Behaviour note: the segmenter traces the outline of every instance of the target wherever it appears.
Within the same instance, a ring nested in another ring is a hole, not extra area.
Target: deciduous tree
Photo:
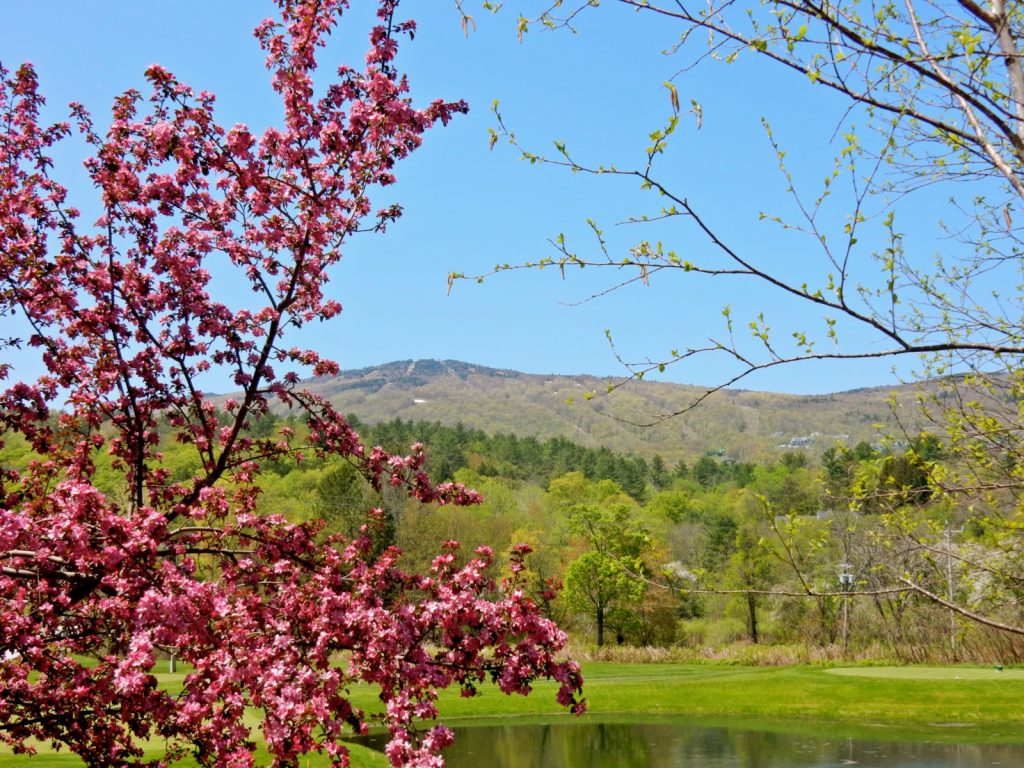
[[[648,532],[633,520],[629,507],[621,503],[609,503],[604,505],[588,504],[575,505],[569,512],[571,528],[585,539],[588,548],[568,566],[565,578],[565,598],[571,610],[585,613],[594,619],[596,645],[603,646],[605,639],[605,628],[611,613],[617,609],[624,615],[641,602],[646,592],[647,584],[642,578],[645,568],[642,557],[651,544]]]
[[[415,721],[436,718],[438,690],[455,685],[469,695],[488,677],[507,693],[526,693],[537,676],[557,679],[560,702],[577,709],[581,682],[577,665],[555,660],[566,638],[518,588],[524,550],[514,554],[510,577],[499,584],[488,574],[493,554],[484,547],[459,567],[450,543],[424,575],[406,573],[394,548],[373,557],[370,535],[325,536],[320,523],[298,523],[256,511],[261,461],[337,456],[356,463],[374,487],[399,486],[426,503],[473,504],[479,496],[459,485],[430,483],[417,445],[407,457],[365,447],[340,414],[299,387],[299,373],[331,374],[338,366],[287,340],[304,325],[331,319],[342,307],[324,289],[347,241],[362,229],[381,231],[401,213],[397,205],[375,209],[370,194],[394,181],[395,165],[420,145],[423,132],[465,110],[461,101],[414,107],[395,61],[399,37],[413,34],[414,23],[396,19],[397,1],[380,0],[363,67],[340,66],[324,88],[313,80],[319,55],[349,5],[343,0],[280,0],[280,14],[256,29],[281,107],[280,123],[259,133],[217,123],[212,94],[194,91],[157,64],[145,72],[152,92],[127,91],[116,100],[106,129],[76,103],[70,123],[41,123],[42,97],[31,65],[0,72],[0,304],[26,321],[46,369],[38,381],[10,382],[0,396],[0,420],[6,435],[29,441],[37,458],[24,470],[3,469],[0,492],[0,738],[19,753],[32,752],[34,740],[65,746],[91,765],[156,764],[191,754],[202,766],[252,765],[256,739],[244,717],[250,706],[261,710],[260,736],[275,765],[294,766],[305,752],[326,752],[334,765],[348,763],[342,739],[378,720],[392,733],[387,752],[393,765],[436,765],[453,734],[441,725],[418,734]],[[87,221],[53,171],[54,145],[76,131],[92,149],[86,167],[98,199],[98,219]],[[189,665],[180,694],[163,691],[154,674],[159,655],[169,652]],[[202,387],[211,368],[229,372],[240,393],[217,408]],[[194,471],[170,473],[159,450],[168,435],[194,453]],[[301,437],[289,427],[260,432],[272,401],[288,407],[306,421]],[[349,703],[348,690],[359,683],[379,688],[382,712],[363,712]],[[104,493],[93,483],[99,455],[108,456],[123,485],[118,495]],[[249,290],[249,300],[236,307],[213,291],[215,269]],[[148,738],[167,744],[167,751],[149,761],[143,753]]]
[[[637,184],[654,196],[650,210],[628,217],[636,228],[657,227],[657,234],[636,236],[628,247],[615,248],[594,221],[595,246],[588,249],[559,234],[552,238],[553,252],[530,263],[498,268],[595,266],[615,272],[611,289],[679,276],[687,287],[702,279],[743,281],[812,312],[813,326],[778,329],[767,311],[724,307],[722,328],[681,340],[667,355],[648,350],[635,358],[614,352],[628,369],[623,382],[716,354],[730,360],[733,371],[695,400],[770,368],[814,361],[915,358],[922,379],[921,410],[926,431],[944,444],[944,460],[917,462],[913,481],[876,498],[891,514],[888,534],[910,547],[956,559],[979,590],[996,580],[1020,581],[1021,520],[1024,329],[1021,325],[1021,210],[1024,203],[1024,83],[1022,5],[1014,0],[935,2],[916,0],[879,4],[777,0],[761,3],[624,0],[613,4],[653,16],[679,31],[670,55],[683,59],[666,85],[666,121],[652,132],[635,165],[600,158],[584,159],[560,141],[549,157],[521,144],[499,114],[491,143],[507,138],[529,161],[559,166],[579,175]],[[679,133],[700,128],[704,109],[694,101],[685,115],[687,79],[702,66],[726,66],[746,57],[758,57],[782,79],[794,74],[846,102],[834,130],[835,156],[812,185],[792,170],[785,143],[764,123],[792,215],[761,214],[764,222],[781,226],[801,267],[794,272],[772,254],[741,247],[701,204],[701,189],[666,163]],[[971,619],[1024,634],[1011,601],[986,600],[983,612],[895,571],[892,580]],[[952,554],[941,524],[899,512],[907,497],[906,485],[915,496],[959,520],[970,518],[986,532],[975,549]],[[586,14],[614,10],[581,1],[520,5],[519,35],[536,28],[570,28]],[[929,223],[944,238],[910,236],[923,211],[933,217]],[[906,423],[907,438],[918,438],[921,424]],[[652,422],[678,414],[652,414]]]

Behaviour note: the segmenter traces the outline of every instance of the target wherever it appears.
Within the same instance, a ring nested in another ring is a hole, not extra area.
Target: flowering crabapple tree
[[[282,123],[256,136],[241,124],[225,129],[215,118],[213,95],[195,92],[158,65],[146,71],[152,94],[127,91],[114,102],[109,128],[102,130],[82,105],[72,105],[72,123],[42,124],[42,100],[32,66],[0,70],[0,301],[5,312],[22,316],[46,367],[36,382],[8,382],[0,397],[3,437],[27,441],[37,458],[23,469],[3,469],[0,494],[0,738],[18,753],[31,753],[39,742],[65,747],[91,765],[164,765],[189,755],[203,766],[252,766],[257,738],[244,719],[247,707],[261,711],[260,737],[276,766],[295,766],[303,753],[325,752],[334,765],[349,763],[342,737],[365,731],[375,718],[389,729],[392,765],[436,766],[453,735],[440,724],[420,733],[415,722],[437,718],[437,692],[452,685],[471,696],[489,678],[505,693],[527,693],[536,678],[557,680],[559,702],[579,712],[582,680],[577,664],[556,659],[566,637],[520,590],[525,547],[512,553],[512,576],[498,583],[487,574],[493,555],[483,548],[462,565],[451,542],[424,576],[404,572],[395,548],[372,556],[373,512],[357,537],[328,536],[320,522],[296,524],[257,509],[261,461],[341,456],[360,468],[375,486],[401,486],[421,502],[473,504],[479,495],[456,484],[430,484],[418,445],[408,457],[368,448],[330,404],[300,390],[298,371],[329,375],[338,367],[309,350],[285,344],[286,334],[341,311],[325,293],[327,277],[348,238],[362,230],[380,231],[401,212],[396,206],[374,211],[370,192],[394,181],[394,165],[420,145],[423,131],[467,109],[462,102],[413,107],[395,63],[398,36],[413,34],[414,23],[395,19],[398,0],[380,0],[363,69],[341,66],[327,87],[314,87],[317,56],[348,7],[344,0],[279,0],[279,15],[255,29],[282,109]],[[76,130],[91,148],[86,168],[99,197],[100,215],[89,225],[55,177],[49,153]],[[231,308],[212,294],[211,261],[230,270],[253,291],[248,308]],[[249,429],[276,402],[302,415],[306,427],[261,438]],[[173,440],[194,450],[200,469],[181,480],[162,465],[161,442]],[[180,694],[162,691],[153,673],[158,656],[169,652],[189,665]],[[240,393],[219,407],[200,388],[206,371],[229,370]],[[351,703],[348,690],[358,683],[379,688],[382,712],[364,712]],[[119,493],[104,493],[94,480],[101,453],[124,481]],[[143,746],[155,738],[167,748],[149,760]]]

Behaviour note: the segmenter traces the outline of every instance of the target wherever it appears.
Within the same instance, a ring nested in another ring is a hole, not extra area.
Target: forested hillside
[[[526,560],[531,596],[583,646],[654,646],[692,654],[747,654],[743,649],[784,646],[785,658],[846,654],[918,660],[951,658],[1012,659],[1024,653],[1012,638],[952,615],[899,581],[906,577],[935,594],[954,594],[1016,622],[1019,609],[1004,595],[1008,585],[968,580],[965,560],[990,549],[998,532],[979,521],[956,531],[957,560],[946,561],[941,552],[910,553],[894,522],[909,514],[940,530],[949,508],[935,503],[931,479],[945,459],[937,442],[919,436],[906,448],[877,450],[865,441],[849,447],[835,444],[818,453],[794,447],[765,462],[749,462],[710,454],[674,462],[585,446],[562,437],[546,439],[398,418],[369,425],[350,415],[365,443],[394,453],[421,442],[428,456],[426,468],[437,481],[457,480],[483,493],[484,503],[475,507],[422,506],[392,485],[375,492],[354,463],[315,457],[265,462],[259,479],[259,509],[297,521],[322,519],[327,528],[349,539],[367,534],[378,550],[395,543],[403,552],[403,568],[425,571],[448,541],[459,541],[464,557],[482,545],[494,549],[501,564],[512,548],[524,543],[533,550]],[[199,471],[188,445],[163,440],[159,457],[171,480],[181,482]],[[305,432],[302,422],[269,414],[250,426],[256,438]],[[4,468],[23,468],[33,457],[23,441],[9,439],[0,456]],[[115,499],[120,493],[119,476],[100,452],[95,482]]]
[[[916,391],[912,386],[884,387],[818,396],[801,396],[741,390],[724,390],[709,397],[698,408],[646,428],[635,426],[684,409],[705,391],[699,387],[644,380],[605,395],[611,379],[582,375],[538,375],[496,369],[455,361],[420,360],[395,362],[314,380],[310,389],[329,399],[339,411],[356,414],[365,424],[398,419],[441,423],[545,439],[562,436],[582,445],[635,453],[650,460],[657,453],[672,464],[681,459],[690,461],[711,450],[742,461],[777,459],[780,445],[813,437],[809,450],[817,456],[843,435],[847,444],[879,441],[885,434],[899,436],[889,400],[895,396],[901,418],[913,420]],[[583,403],[585,393],[597,393],[595,398]]]
[[[434,481],[458,481],[483,493],[484,502],[475,507],[421,506],[395,485],[374,490],[354,461],[311,454],[264,461],[257,481],[259,510],[295,521],[322,520],[327,529],[350,539],[367,534],[377,551],[396,544],[403,552],[403,568],[426,570],[448,541],[460,541],[464,556],[482,545],[494,549],[501,564],[517,544],[533,549],[526,561],[532,597],[581,644],[654,646],[692,653],[737,653],[736,649],[784,645],[788,657],[817,653],[896,657],[908,660],[955,658],[1008,659],[1024,655],[1015,639],[945,609],[932,598],[941,595],[1014,625],[1022,621],[1013,585],[971,576],[972,563],[999,551],[1000,530],[949,505],[936,490],[949,461],[938,441],[913,430],[910,421],[879,428],[887,413],[913,394],[907,388],[891,400],[883,389],[806,398],[751,392],[722,392],[693,412],[647,431],[601,415],[615,408],[674,409],[696,390],[646,381],[585,404],[568,405],[566,394],[600,388],[593,377],[536,376],[451,362],[397,363],[316,380],[312,385],[342,410],[367,446],[379,446],[396,456],[421,443]],[[186,482],[203,472],[193,447],[164,427],[157,458],[170,483]],[[292,415],[268,413],[247,426],[254,440],[303,439],[308,425]],[[105,452],[97,450],[94,483],[114,500],[123,497],[123,479]],[[0,451],[0,466],[21,471],[34,458],[25,441],[11,434]],[[949,527],[946,551],[915,546],[923,530],[939,537]],[[578,440],[565,435],[573,424]]]

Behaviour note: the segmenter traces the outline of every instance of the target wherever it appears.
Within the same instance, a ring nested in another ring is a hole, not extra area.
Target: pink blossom
[[[202,766],[250,766],[254,761],[247,707],[261,709],[260,735],[275,765],[294,765],[299,755],[322,750],[343,762],[345,735],[367,732],[367,718],[345,695],[354,684],[375,685],[388,712],[389,755],[394,765],[438,766],[452,733],[440,725],[417,737],[412,720],[436,715],[437,691],[454,685],[467,695],[489,677],[508,693],[526,693],[537,677],[557,680],[561,704],[581,711],[579,667],[557,660],[566,636],[523,595],[519,581],[524,550],[513,553],[510,578],[497,585],[486,573],[495,555],[485,548],[460,567],[448,542],[428,575],[405,573],[395,548],[373,555],[373,519],[355,541],[327,536],[320,521],[296,524],[257,508],[261,462],[337,456],[356,464],[375,487],[398,486],[425,503],[471,505],[481,496],[457,483],[432,484],[420,444],[404,456],[369,447],[330,404],[301,389],[301,375],[333,375],[338,365],[313,351],[284,344],[285,328],[335,317],[342,308],[324,289],[350,233],[398,218],[398,204],[373,212],[374,185],[392,182],[396,163],[418,147],[426,129],[467,109],[461,101],[414,106],[404,77],[394,69],[397,37],[414,26],[394,19],[397,0],[380,0],[363,71],[343,66],[321,95],[314,94],[315,57],[347,7],[345,0],[281,0],[278,15],[256,29],[283,112],[283,123],[256,136],[242,125],[226,128],[215,120],[213,95],[195,92],[157,64],[146,71],[152,94],[127,91],[115,100],[106,130],[80,105],[71,105],[73,124],[93,153],[86,166],[99,197],[100,215],[90,227],[67,202],[68,191],[51,176],[53,148],[72,128],[40,123],[43,100],[31,65],[0,73],[0,305],[21,308],[36,331],[28,343],[40,350],[47,371],[37,382],[10,382],[0,396],[0,420],[44,458],[19,471],[4,469],[0,513],[0,621],[5,649],[0,667],[0,740],[25,751],[35,739],[65,746],[89,764],[122,764],[138,759],[151,737],[168,745],[168,760],[192,753]],[[232,309],[210,293],[210,260],[226,261],[260,298],[258,306]],[[260,438],[249,427],[275,403],[303,419],[308,429]],[[199,375],[212,367],[231,372],[240,391],[219,409],[202,392]],[[157,685],[154,670],[170,654],[191,665],[180,695],[170,696]],[[159,448],[166,438],[192,452],[194,471],[184,479],[167,465]],[[97,450],[119,476],[118,493],[106,495],[97,480]]]

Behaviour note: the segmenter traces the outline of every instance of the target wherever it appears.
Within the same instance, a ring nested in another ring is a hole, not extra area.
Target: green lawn
[[[925,739],[964,742],[1024,743],[1024,671],[971,667],[865,667],[828,669],[820,667],[744,667],[704,665],[591,663],[584,665],[589,714],[584,717],[622,720],[650,717],[681,716],[704,722],[722,721],[777,731],[819,731],[824,724],[837,737],[901,740]],[[553,716],[567,717],[554,701],[555,685],[543,682],[530,697],[506,697],[493,688],[484,688],[481,695],[470,700],[446,692],[441,705],[444,720],[452,725],[489,719],[548,720]],[[67,768],[79,764],[72,756],[46,753],[31,761],[0,753],[0,768],[26,765],[30,768]],[[352,764],[361,768],[376,768],[387,764],[382,755],[358,749]],[[369,689],[355,693],[356,703],[371,711],[380,703]],[[161,676],[173,688],[181,677]],[[310,768],[324,763],[310,758]]]
[[[992,741],[1024,744],[1024,674],[1011,669],[1001,673],[979,668],[853,668],[854,674],[843,674],[846,670],[802,666],[784,667],[744,667],[701,665],[592,663],[584,665],[590,717],[662,715],[679,715],[706,720],[723,719],[748,721],[758,727],[813,730],[827,723],[831,732],[851,736],[870,734],[877,738],[880,728],[904,738]],[[507,698],[489,690],[477,699],[467,700],[445,695],[442,708],[447,720],[492,716],[542,716],[558,711],[551,706],[555,686],[539,684],[533,696]]]
[[[912,666],[907,667],[879,666],[877,667],[863,667],[837,668],[828,670],[834,674],[846,676],[872,677],[896,679],[933,680],[1002,680],[1024,680],[1024,669],[1005,669],[1001,667],[968,667],[948,666],[944,667]]]

